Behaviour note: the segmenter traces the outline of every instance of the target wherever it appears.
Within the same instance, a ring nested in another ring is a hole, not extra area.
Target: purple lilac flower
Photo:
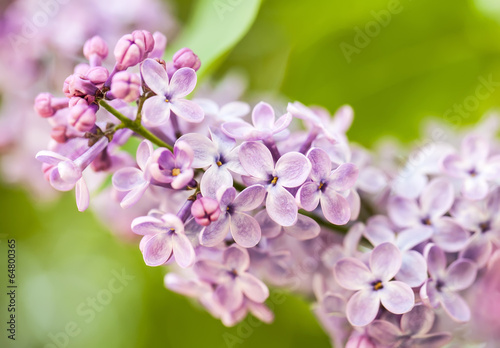
[[[176,69],[179,69],[185,67],[190,68],[196,71],[200,68],[201,62],[197,55],[189,48],[182,48],[174,54],[173,59],[173,64]]]
[[[469,307],[463,298],[457,292],[465,289],[471,286],[476,278],[477,270],[475,265],[472,261],[465,259],[458,259],[446,267],[446,256],[443,250],[438,246],[431,243],[427,245],[424,254],[426,256],[430,277],[420,289],[420,295],[424,303],[436,309],[441,304],[448,315],[454,320],[460,322],[466,322],[470,320],[471,313]]]
[[[223,188],[218,191],[218,200],[222,213],[218,220],[205,228],[200,235],[200,244],[207,246],[215,246],[222,242],[229,232],[237,244],[247,248],[255,246],[260,240],[261,236],[261,228],[255,218],[245,213],[253,210],[260,206],[266,195],[266,191],[264,187],[260,185],[254,185],[245,189],[237,195],[235,187]]]
[[[120,71],[136,65],[147,58],[148,54],[154,49],[154,38],[147,30],[136,30],[129,34],[124,35],[117,43],[114,49],[114,54],[116,61],[116,70]]]
[[[381,303],[389,312],[396,314],[402,314],[411,310],[414,305],[414,294],[410,286],[402,282],[390,280],[397,274],[401,266],[402,258],[399,249],[394,245],[390,243],[384,243],[379,245],[370,253],[369,268],[362,262],[354,258],[345,258],[338,261],[334,268],[334,272],[337,282],[343,287],[347,289],[356,291],[348,301],[346,310],[347,318],[353,326],[364,326],[372,322],[375,318],[377,314]]]
[[[153,178],[158,182],[170,184],[173,189],[180,189],[185,187],[193,180],[194,172],[191,166],[194,159],[194,153],[190,146],[186,142],[178,141],[174,147],[174,154],[165,148],[159,148],[154,151],[149,168],[149,170]]]
[[[411,229],[403,231],[397,234],[393,232],[394,228],[387,217],[382,215],[378,215],[368,219],[366,227],[364,231],[364,236],[369,240],[372,245],[376,246],[383,243],[388,242],[392,243],[398,247],[401,252],[402,260],[402,265],[395,277],[398,280],[404,282],[412,287],[416,287],[422,285],[427,278],[427,266],[426,261],[422,254],[415,250],[411,250],[412,248],[431,237],[432,233],[431,229],[426,229],[419,233],[415,233]]]
[[[478,201],[472,201],[464,199],[456,201],[451,211],[451,216],[458,222],[468,230],[473,232],[473,235],[469,242],[461,252],[460,257],[469,259],[475,262],[479,267],[483,267],[488,261],[493,251],[494,245],[500,246],[500,216],[498,212],[500,211],[500,188],[495,188],[484,200]]]
[[[462,141],[461,154],[451,154],[444,158],[443,162],[444,170],[448,175],[462,179],[462,193],[467,199],[476,200],[482,199],[488,194],[489,188],[489,182],[498,183],[498,179],[500,172],[500,155],[491,156],[491,151],[489,143],[486,140],[474,135],[469,135]]]
[[[68,158],[63,156],[58,153],[50,151],[41,151],[36,154],[36,159],[50,166],[49,179],[51,186],[60,191],[68,191],[72,189],[76,186],[76,199],[78,210],[83,211],[87,209],[89,205],[89,192],[86,184],[81,174],[101,152],[105,150],[109,142],[106,137],[102,137],[91,147],[80,156],[74,160]]]
[[[244,178],[247,182],[263,185],[267,189],[266,208],[269,215],[274,221],[283,226],[291,226],[295,224],[297,220],[298,207],[293,196],[286,188],[293,188],[302,185],[309,175],[311,168],[311,163],[305,156],[297,152],[291,152],[287,153],[280,158],[275,165],[271,153],[266,146],[257,142],[246,142],[241,145],[239,153],[241,164],[250,177]]]
[[[194,159],[192,165],[193,168],[203,168],[208,167],[203,176],[200,183],[201,191],[204,197],[216,198],[218,189],[222,187],[229,187],[233,185],[233,177],[229,170],[238,174],[246,174],[242,167],[238,158],[239,147],[235,148],[236,142],[228,137],[216,128],[210,129],[211,140],[206,137],[192,133],[183,135],[178,141],[182,141],[188,144],[194,152]]]
[[[290,113],[286,113],[277,120],[275,118],[275,113],[271,105],[260,101],[254,108],[252,112],[252,125],[246,122],[242,121],[225,122],[222,126],[222,131],[227,135],[235,139],[240,139],[250,141],[260,140],[269,141],[276,134],[286,129],[292,120],[292,116]]]
[[[148,140],[143,140],[137,150],[136,158],[139,168],[133,167],[129,167],[123,168],[114,173],[112,180],[113,187],[120,192],[127,192],[120,204],[123,208],[127,208],[137,203],[149,186],[151,182],[152,178],[149,168],[153,152],[153,144]]]
[[[451,341],[451,334],[447,332],[429,333],[432,328],[434,323],[435,315],[433,310],[423,305],[416,305],[411,311],[402,315],[399,327],[390,321],[382,320],[375,320],[368,326],[367,330],[371,338],[376,342],[384,347],[393,348],[399,347],[402,348],[437,348],[442,347],[447,343]]]
[[[132,225],[132,229],[134,233],[141,235],[150,236],[143,244],[142,251],[145,263],[150,266],[159,266],[165,263],[174,255],[175,260],[180,267],[185,268],[189,267],[195,262],[195,253],[192,244],[184,233],[184,224],[177,216],[167,213],[160,217],[150,216],[139,217],[133,220]]]
[[[305,240],[312,239],[318,236],[321,230],[319,224],[313,219],[304,215],[300,214],[297,215],[297,222],[291,226],[281,226],[272,219],[269,216],[265,209],[257,213],[255,217],[261,228],[262,234],[265,237],[269,239],[277,237],[284,233],[299,240]]]
[[[126,102],[132,102],[138,99],[140,95],[140,91],[141,83],[140,77],[136,74],[131,73],[126,71],[120,71],[113,76],[110,91],[114,97],[122,99]]]
[[[257,303],[262,303],[269,297],[269,291],[266,285],[256,277],[248,272],[250,264],[250,260],[247,250],[236,245],[232,245],[223,252],[222,263],[211,260],[202,260],[197,262],[194,267],[195,271],[201,279],[215,285],[216,287],[214,295],[217,302],[225,309],[231,312],[240,308],[245,298],[247,298]]]
[[[307,157],[313,166],[309,178],[311,179],[300,187],[296,197],[299,204],[302,208],[308,211],[312,211],[321,203],[322,211],[327,220],[336,225],[343,225],[347,223],[351,216],[350,207],[348,202],[342,195],[343,192],[351,189],[354,185],[358,175],[358,171],[355,165],[348,163],[343,164],[332,171],[332,165],[329,156],[324,150],[317,148],[313,148],[308,152]]]
[[[143,118],[146,125],[151,127],[163,125],[169,120],[171,112],[189,122],[200,123],[204,117],[203,109],[194,102],[184,99],[184,97],[191,93],[196,85],[197,77],[195,71],[190,68],[182,68],[176,71],[170,80],[164,67],[159,63],[152,59],[147,59],[142,63],[141,70],[143,79],[146,84],[156,95],[147,99],[144,103],[143,110]]]
[[[436,178],[429,183],[423,191],[418,201],[397,196],[390,197],[388,204],[388,214],[392,221],[398,226],[413,233],[427,235],[431,230],[432,240],[444,250],[448,252],[455,252],[460,250],[467,244],[469,235],[467,231],[453,219],[444,215],[449,211],[453,204],[455,196],[453,188],[450,182],[444,178]]]

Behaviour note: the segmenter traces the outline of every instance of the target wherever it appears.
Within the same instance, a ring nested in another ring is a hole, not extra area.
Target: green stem
[[[104,100],[100,100],[99,103],[100,105],[114,116],[120,120],[125,127],[130,129],[136,133],[144,137],[145,139],[149,140],[153,143],[158,146],[167,148],[171,151],[173,151],[173,147],[160,139],[140,124],[138,124],[131,120],[121,113],[115,109]]]
[[[345,234],[347,233],[348,229],[349,228],[345,225],[341,226],[335,225],[321,218],[317,215],[311,212],[306,211],[302,209],[298,212],[301,214],[309,217],[316,221],[319,225],[323,227],[331,230],[338,233]]]

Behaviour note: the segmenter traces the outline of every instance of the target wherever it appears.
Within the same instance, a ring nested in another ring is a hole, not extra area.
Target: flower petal
[[[273,134],[279,133],[289,126],[293,118],[291,114],[289,113],[285,113],[285,114],[278,118],[274,124],[273,129]]]
[[[124,209],[126,209],[132,206],[138,202],[148,188],[150,183],[146,181],[143,182],[143,183],[138,186],[135,187],[126,194],[123,198],[120,203],[120,206]]]
[[[168,91],[168,84],[169,80],[165,69],[160,63],[155,60],[151,59],[146,59],[141,66],[141,74],[144,81],[149,88],[158,95],[165,96]]]
[[[247,103],[239,101],[235,101],[226,104],[220,108],[219,115],[220,118],[224,120],[229,120],[242,117],[246,115],[250,112],[250,107]]]
[[[347,304],[346,311],[347,318],[350,323],[354,326],[365,326],[371,323],[375,318],[378,312],[380,305],[380,300],[378,294],[368,289],[364,289],[366,290],[359,291],[352,295]]]
[[[172,99],[182,98],[188,95],[192,92],[196,85],[197,81],[197,74],[193,69],[189,68],[180,68],[174,73],[170,81],[169,87],[169,91],[168,96]]]
[[[230,223],[231,233],[235,242],[239,245],[243,247],[248,248],[255,246],[260,241],[261,237],[261,230],[259,225],[257,221],[252,217],[244,213],[234,212],[231,216]]]
[[[273,128],[275,120],[275,114],[272,106],[264,102],[259,102],[254,108],[252,112],[252,121],[255,127],[255,128],[263,130],[270,130]]]
[[[81,212],[85,211],[88,207],[90,202],[90,197],[88,188],[83,178],[80,178],[76,183],[75,190],[77,207],[80,212]]]
[[[468,259],[474,262],[479,268],[484,267],[489,260],[493,250],[493,246],[491,241],[481,233],[471,239],[465,248],[465,249],[460,252],[460,258]]]
[[[199,123],[203,121],[204,117],[204,112],[202,108],[197,104],[192,101],[184,99],[176,99],[171,101],[170,106],[171,111],[176,115],[188,122],[195,123]]]
[[[452,206],[455,197],[453,187],[449,180],[445,178],[438,178],[431,181],[423,191],[420,197],[420,204],[423,213],[429,216],[431,220],[443,216]]]
[[[148,240],[144,246],[143,254],[145,263],[149,266],[159,266],[163,264],[168,261],[172,254],[172,241],[171,237],[164,233],[160,233],[155,235]]]
[[[263,237],[268,238],[273,238],[277,237],[280,233],[282,229],[282,227],[269,217],[266,210],[265,209],[258,212],[255,216],[255,218],[259,224],[261,228],[261,232]]]
[[[258,303],[263,303],[269,296],[269,291],[266,285],[260,280],[254,276],[249,273],[245,272],[238,276],[236,281],[242,290],[245,295],[251,300]]]
[[[187,268],[193,265],[195,261],[195,254],[194,249],[192,245],[187,236],[182,233],[174,233],[172,236],[173,249],[173,253],[176,261],[178,265],[182,268]]]
[[[419,225],[419,226],[408,228],[398,233],[395,243],[401,251],[408,250],[412,249],[412,248],[421,243],[432,237],[434,231],[432,227],[424,225]]]
[[[144,173],[146,170],[147,164],[152,155],[154,151],[154,149],[152,143],[148,140],[143,140],[139,145],[137,149],[136,155],[136,159],[139,167]]]
[[[157,218],[150,216],[142,216],[136,218],[132,221],[131,228],[134,233],[141,235],[146,235],[164,233],[168,230],[164,225],[163,221]]]
[[[217,221],[213,222],[208,226],[204,228],[200,234],[200,242],[203,246],[212,247],[216,246],[223,241],[229,232],[230,224],[229,214],[220,215]]]
[[[253,185],[248,187],[239,193],[236,197],[233,202],[233,207],[238,211],[250,211],[255,209],[259,207],[263,201],[267,192],[263,185]]]
[[[417,287],[423,284],[427,277],[427,264],[425,258],[418,252],[414,250],[409,250],[402,253],[402,264],[400,269],[396,275],[396,279],[403,282],[407,284],[411,287]]]
[[[479,200],[485,198],[488,193],[489,188],[488,184],[484,178],[480,176],[474,177],[468,177],[464,180],[462,188],[462,193],[467,199],[474,200]]]
[[[306,240],[314,238],[318,236],[321,230],[320,226],[316,221],[311,218],[301,214],[298,214],[298,216],[296,224],[283,228],[286,233],[291,236],[299,240]]]
[[[397,247],[394,244],[386,242],[379,245],[371,252],[369,262],[370,268],[374,276],[379,280],[383,282],[387,281],[391,279],[396,275],[400,268],[402,263],[402,258],[401,253]]]
[[[432,240],[438,245],[446,252],[456,252],[462,250],[468,242],[469,233],[462,228],[462,227],[449,217],[443,217],[434,223],[435,227],[435,231]]]
[[[227,187],[232,187],[233,183],[233,179],[231,174],[226,168],[217,166],[218,165],[212,165],[203,175],[201,180],[200,185],[201,192],[203,196],[215,199],[217,196],[217,191],[222,188]]]
[[[193,150],[194,156],[192,164],[192,168],[201,168],[206,167],[215,163],[218,153],[215,144],[211,140],[204,136],[197,134],[193,133],[189,133],[182,136],[178,139],[178,142],[184,142],[188,144],[191,148]]]
[[[336,263],[334,269],[334,274],[337,281],[341,286],[349,290],[358,290],[366,288],[369,288],[370,284],[374,279],[372,274],[366,265],[357,259],[353,258],[343,258]]]
[[[321,194],[316,183],[312,182],[307,182],[300,187],[297,193],[297,200],[301,208],[310,211],[316,209],[318,205],[320,200]]]
[[[242,292],[237,284],[233,281],[229,281],[218,286],[216,289],[214,294],[217,301],[224,309],[230,312],[237,310],[241,306],[243,302],[244,297]]]
[[[332,169],[332,164],[330,159],[327,153],[323,149],[319,148],[313,148],[307,153],[307,157],[312,165],[312,169],[310,174],[310,178],[314,181],[318,182],[329,177]]]
[[[449,291],[445,291],[441,293],[441,297],[440,301],[444,309],[450,316],[454,320],[458,322],[465,322],[469,321],[471,317],[471,313],[468,305],[462,297],[454,292]]]
[[[45,151],[40,151],[36,154],[35,158],[39,161],[52,165],[56,166],[59,162],[64,161],[68,161],[69,159],[55,152],[51,151],[43,150]]]
[[[444,274],[446,267],[446,256],[443,250],[439,246],[432,244],[428,244],[424,250],[424,255],[427,261],[428,271],[432,278],[436,280],[441,278]]]
[[[223,256],[223,262],[229,270],[235,270],[241,273],[247,270],[250,264],[250,259],[247,250],[242,248],[235,245],[232,245],[224,251]]]
[[[272,156],[270,152],[265,145],[257,142],[246,142],[241,145],[239,152],[239,156],[241,164],[247,173],[251,176],[256,177],[262,179],[269,179],[269,175],[273,173],[274,167],[274,162]]]
[[[411,311],[402,315],[401,320],[401,328],[405,334],[417,335],[421,335],[425,334],[430,331],[433,325],[435,316],[433,309],[430,308],[424,305],[416,305]]]
[[[415,298],[414,293],[410,286],[402,282],[398,281],[392,281],[384,284],[384,289],[379,290],[380,294],[380,300],[383,306],[390,312],[397,314],[402,314],[407,312],[411,310],[414,306],[415,302]]]
[[[389,198],[388,207],[388,214],[392,221],[399,227],[409,227],[419,223],[419,216],[420,212],[419,208],[414,200],[412,200],[397,196]]]
[[[375,320],[367,327],[367,331],[370,337],[378,343],[385,346],[394,346],[399,340],[399,336],[402,336],[403,334],[400,329],[390,322],[383,320]]]
[[[142,118],[146,126],[153,127],[159,126],[164,124],[168,121],[170,117],[171,103],[165,101],[165,97],[161,96],[154,96],[149,98],[144,102],[142,111],[143,115]]]
[[[358,177],[358,168],[354,164],[350,163],[344,163],[335,169],[331,174],[328,180],[329,188],[332,188],[337,191],[345,191],[351,189],[354,185]]]
[[[278,177],[278,181],[280,185],[289,188],[296,187],[304,183],[308,177],[311,170],[311,164],[307,158],[303,154],[296,152],[288,152],[280,157],[276,164],[275,171],[276,169],[276,176]]]
[[[389,225],[384,220],[385,216],[378,215],[368,219],[366,227],[364,231],[364,236],[369,240],[372,245],[376,246],[385,242],[395,243],[395,233],[391,229]]]
[[[332,189],[328,187],[325,192],[321,195],[320,199],[322,212],[327,220],[332,223],[336,225],[343,225],[347,223],[351,217],[351,212],[349,202],[341,195]]]
[[[458,291],[463,290],[471,286],[476,278],[477,272],[477,267],[472,261],[464,259],[458,259],[451,264],[446,271],[445,280],[447,288],[452,291]]]
[[[282,226],[291,226],[295,224],[297,220],[298,208],[294,198],[287,190],[279,185],[277,185],[268,189],[268,194],[266,200],[266,208],[269,215],[273,220]]]
[[[452,340],[452,335],[446,331],[442,333],[436,333],[423,336],[419,337],[415,337],[409,340],[409,344],[413,347],[418,348],[438,348],[443,347]]]
[[[258,137],[254,139],[252,135],[256,133],[254,127],[246,122],[242,121],[234,121],[232,122],[226,122],[222,124],[221,129],[226,135],[235,139],[255,140],[259,140]]]

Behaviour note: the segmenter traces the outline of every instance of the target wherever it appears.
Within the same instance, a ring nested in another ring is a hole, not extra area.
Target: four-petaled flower
[[[173,155],[167,148],[159,148],[154,151],[149,169],[153,178],[159,182],[170,184],[173,189],[180,189],[186,187],[193,178],[194,172],[191,166],[193,161],[194,155],[193,151],[187,143],[180,141],[175,143]]]

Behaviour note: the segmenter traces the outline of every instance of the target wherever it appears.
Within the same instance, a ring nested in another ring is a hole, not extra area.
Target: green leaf
[[[172,46],[168,47],[165,58],[170,59],[177,50],[183,47],[189,47],[201,58],[202,65],[198,73],[199,78],[212,69],[220,62],[222,57],[245,35],[250,28],[256,17],[262,0],[198,0],[195,5],[192,15],[183,31]]]

